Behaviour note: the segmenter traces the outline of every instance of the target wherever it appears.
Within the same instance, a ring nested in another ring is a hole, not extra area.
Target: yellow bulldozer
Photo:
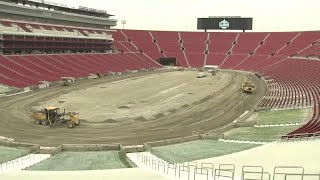
[[[241,88],[244,93],[250,94],[254,91],[253,90],[255,87],[254,83],[250,81],[243,81],[241,87]]]
[[[39,125],[51,125],[56,123],[57,122],[66,122],[67,120],[67,127],[70,128],[74,128],[75,126],[80,124],[79,116],[78,118],[79,113],[71,112],[66,113],[65,110],[61,113],[59,108],[57,107],[53,107],[49,106],[49,107],[41,109],[40,111],[33,112],[32,116],[31,116],[35,123]]]

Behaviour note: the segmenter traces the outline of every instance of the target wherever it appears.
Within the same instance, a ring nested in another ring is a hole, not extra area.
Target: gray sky
[[[114,18],[119,20],[117,28],[122,28],[121,20],[127,20],[125,28],[130,29],[166,30],[196,31],[196,22],[198,17],[219,16],[232,16],[253,17],[253,31],[282,31],[315,30],[320,30],[320,0],[67,0],[48,0],[55,2],[63,3],[73,7],[83,6],[92,8],[96,8],[106,10],[110,13],[116,15]]]

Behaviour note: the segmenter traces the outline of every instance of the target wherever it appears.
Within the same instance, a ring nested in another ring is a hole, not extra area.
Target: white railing
[[[223,164],[219,165],[217,169],[214,169],[214,164],[205,162],[199,164],[196,162],[174,163],[170,163],[165,161],[158,157],[148,152],[143,152],[141,153],[137,152],[135,153],[128,154],[128,156],[138,167],[147,169],[159,175],[175,179],[201,180],[212,180],[216,179],[231,180],[235,179],[234,174],[234,169],[235,165],[231,164]]]
[[[205,162],[199,163],[195,162],[175,163],[171,163],[167,162],[160,158],[154,155],[149,152],[135,152],[135,153],[126,154],[138,167],[143,168],[159,175],[171,178],[172,179],[200,180],[287,180],[289,179],[302,180],[306,177],[317,180],[320,180],[320,173],[306,173],[304,168],[300,166],[275,166],[274,171],[270,173],[265,170],[263,166],[249,166],[245,165],[241,167],[241,171],[236,174],[236,166],[233,164],[221,164],[215,167],[213,163]]]
[[[47,159],[52,156],[49,154],[31,154],[24,156],[14,160],[1,164],[0,165],[0,174],[3,173],[14,171],[17,171],[25,169],[34,165]]]

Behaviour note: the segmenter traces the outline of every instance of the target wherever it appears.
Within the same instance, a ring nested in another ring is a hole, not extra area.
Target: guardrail
[[[3,173],[13,171],[22,170],[32,166],[48,158],[48,155],[38,154],[29,154],[29,155],[22,157],[19,158],[2,164],[0,164],[0,174]]]
[[[320,168],[318,173],[305,173],[305,169],[300,166],[275,166],[272,173],[265,171],[264,166],[250,166],[246,165],[242,166],[241,173],[241,177],[236,175],[236,168],[235,164],[219,164],[216,169],[213,163],[207,162],[203,162],[199,163],[195,162],[175,163],[170,163],[163,160],[153,155],[145,155],[140,152],[136,152],[137,159],[146,167],[161,174],[179,179],[198,180],[217,180],[221,179],[226,180],[234,180],[238,179],[245,180],[291,180],[293,176],[295,180],[305,180],[304,177],[313,177],[313,180],[320,180]]]

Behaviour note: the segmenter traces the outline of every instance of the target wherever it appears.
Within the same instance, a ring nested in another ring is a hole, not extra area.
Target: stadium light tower
[[[123,30],[126,24],[126,20],[121,20],[121,25],[122,23],[123,28]]]

